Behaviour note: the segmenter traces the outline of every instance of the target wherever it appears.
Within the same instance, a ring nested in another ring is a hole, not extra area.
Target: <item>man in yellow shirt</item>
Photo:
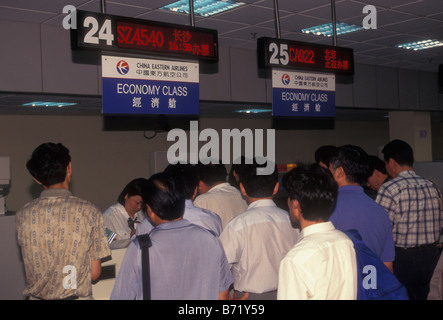
[[[96,206],[89,202],[73,196],[69,189],[72,171],[70,154],[68,149],[61,144],[45,143],[36,148],[27,164],[27,168],[37,183],[41,184],[44,189],[39,197],[30,202],[16,213],[16,223],[18,240],[21,250],[26,273],[27,285],[23,293],[31,299],[55,300],[60,299],[92,299],[92,286],[91,281],[97,280],[101,273],[101,259],[111,254],[105,233],[101,211]]]

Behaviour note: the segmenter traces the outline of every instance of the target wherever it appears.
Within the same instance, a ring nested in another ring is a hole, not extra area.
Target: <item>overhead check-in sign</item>
[[[139,19],[91,12],[76,10],[76,27],[71,29],[71,46],[73,50],[82,49],[123,52],[128,52],[178,58],[212,62],[218,61],[218,36],[216,30]]]
[[[322,72],[346,74],[354,74],[354,68],[353,49],[341,47],[315,44],[304,42],[280,39],[264,37],[258,39],[257,44],[258,63],[260,67],[286,68],[297,69],[302,69],[315,72]]]
[[[335,75],[324,73],[311,73],[274,69],[272,72],[273,98],[272,111],[273,116],[291,116],[314,117],[335,117]]]
[[[199,69],[198,62],[189,62],[157,60],[109,56],[102,56],[102,114],[154,114],[177,115],[194,115],[199,114]]]

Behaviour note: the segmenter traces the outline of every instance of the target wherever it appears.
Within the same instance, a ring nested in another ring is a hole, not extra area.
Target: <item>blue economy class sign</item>
[[[176,115],[199,115],[199,74],[198,63],[190,62],[172,61],[106,56],[102,56],[102,114],[153,114]]]
[[[285,70],[280,70],[274,69],[272,72],[273,98],[272,111],[273,116],[290,116],[313,117],[335,117],[335,75],[320,73],[293,72]]]

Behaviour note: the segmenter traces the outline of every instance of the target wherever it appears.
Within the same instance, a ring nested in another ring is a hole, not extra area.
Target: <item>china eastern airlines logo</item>
[[[282,82],[284,85],[288,85],[290,82],[290,77],[289,75],[285,73],[285,74],[282,75]]]
[[[122,60],[117,63],[116,68],[119,74],[124,75],[128,73],[129,71],[129,65],[126,61]]]

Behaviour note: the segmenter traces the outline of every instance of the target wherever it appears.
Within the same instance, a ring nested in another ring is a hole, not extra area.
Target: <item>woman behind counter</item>
[[[146,216],[146,207],[141,196],[142,192],[142,186],[147,180],[143,178],[136,178],[128,183],[119,196],[117,200],[118,202],[104,211],[103,215],[104,225],[109,229],[116,233],[115,240],[129,240],[135,233],[137,224],[144,220]]]

